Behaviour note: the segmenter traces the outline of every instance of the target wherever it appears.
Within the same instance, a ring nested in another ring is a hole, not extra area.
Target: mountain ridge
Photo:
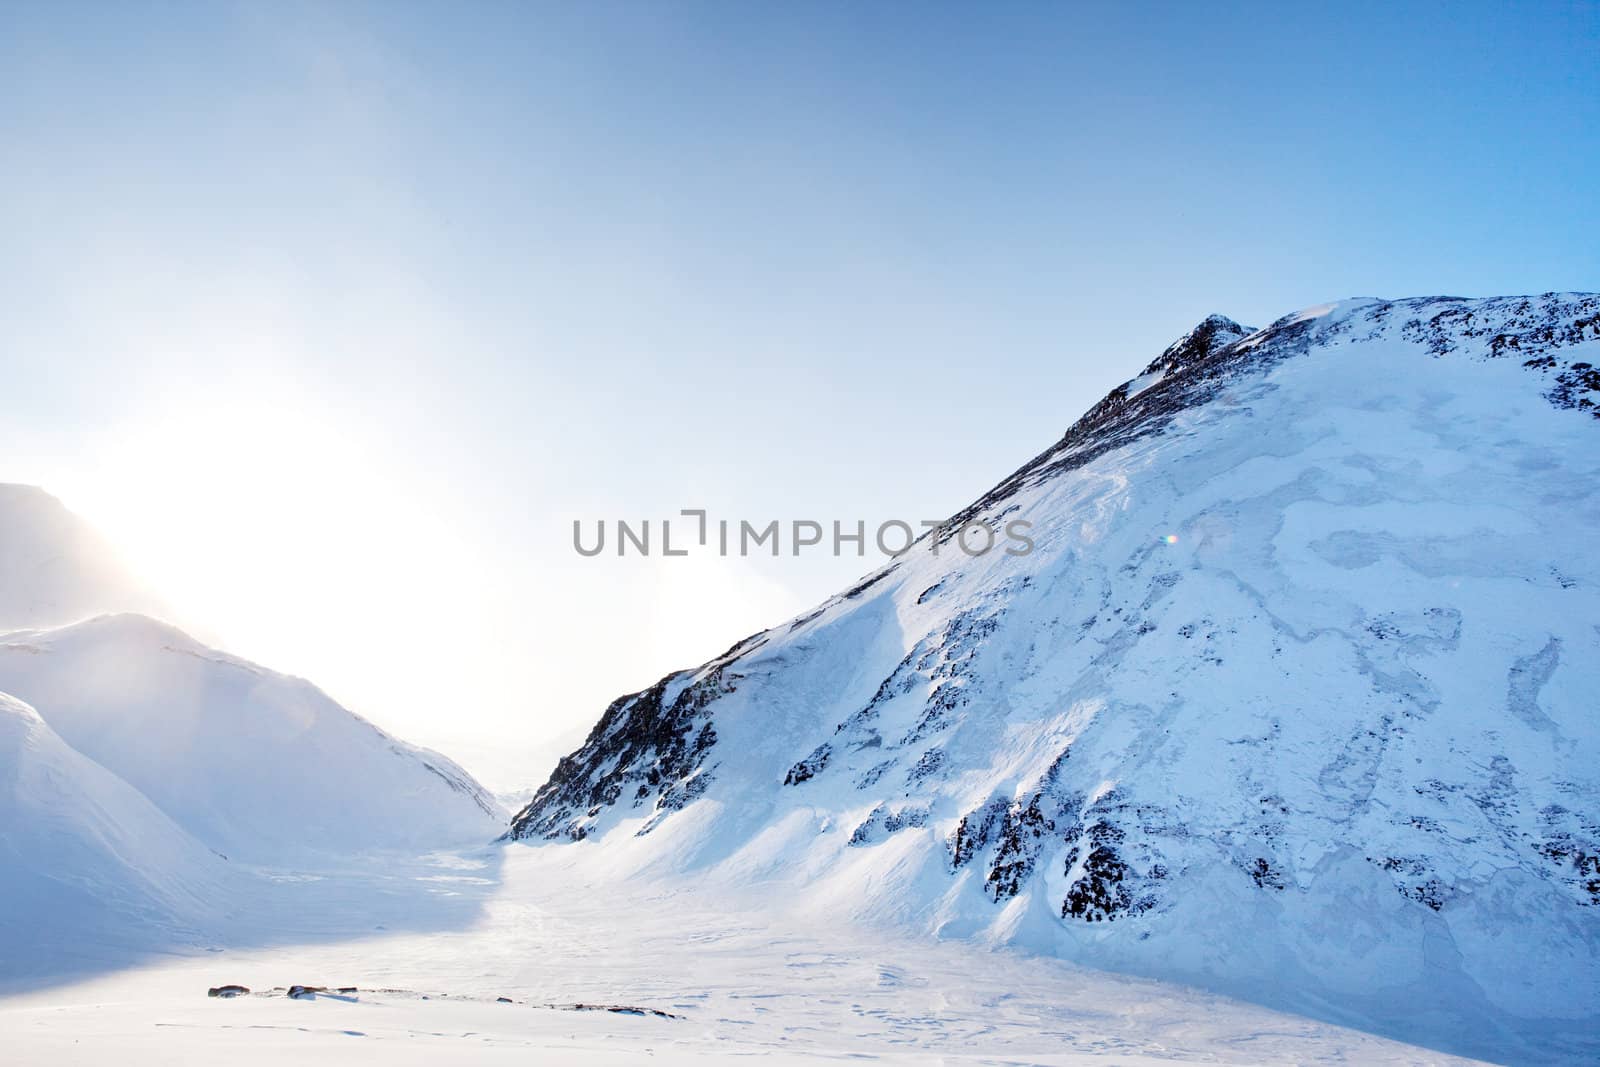
[[[1275,362],[1303,352],[1312,325],[1339,304],[1324,304],[1286,315],[1265,328],[1252,330],[1219,313],[1209,315],[1149,363],[1139,375],[1111,391],[1073,423],[1064,436],[927,536],[946,544],[963,525],[1009,498],[1028,482],[1068,471],[1146,434],[1160,432],[1170,415],[1211,398],[1207,390],[1247,354],[1258,357],[1251,369],[1265,371]],[[1356,297],[1342,305],[1372,308],[1380,323],[1396,309],[1438,311],[1426,318],[1418,315],[1405,322],[1405,332],[1425,341],[1435,357],[1456,351],[1447,336],[1450,325],[1463,324],[1464,337],[1488,336],[1492,356],[1512,351],[1529,355],[1524,365],[1556,380],[1546,396],[1553,406],[1584,409],[1600,419],[1600,373],[1584,360],[1559,368],[1552,351],[1600,338],[1600,294],[1545,294],[1535,297],[1500,297],[1476,301],[1457,297],[1428,297],[1397,301]],[[720,672],[720,666],[782,627],[751,635],[701,666],[673,672],[648,689],[620,697],[608,708],[580,752],[595,741],[615,709],[625,702],[666,690],[676,678]],[[796,618],[808,619],[841,600],[853,599],[898,568],[898,560],[881,567],[815,611]],[[1163,378],[1129,396],[1130,386],[1146,377],[1186,371],[1176,398],[1164,400]],[[1505,329],[1492,331],[1474,322],[1475,306],[1503,313]],[[537,795],[514,819],[509,838],[526,837],[527,815],[541,806]],[[1566,329],[1557,329],[1550,318],[1568,319]],[[1131,400],[1155,393],[1130,412]],[[1562,304],[1572,305],[1569,315],[1556,313]],[[563,775],[560,765],[549,783]],[[1541,307],[1547,321],[1537,321]]]
[[[135,613],[99,615],[67,626],[0,634],[0,688],[32,704],[65,742],[125,780],[212,849],[233,856],[267,858],[307,850],[337,853],[366,843],[380,847],[489,837],[504,815],[489,793],[446,757],[405,743],[339,705],[310,683],[206,646],[170,624]],[[446,815],[445,799],[453,794],[471,804],[477,815]],[[382,816],[391,809],[409,811],[401,826]],[[442,782],[450,794],[433,795],[429,781]],[[361,828],[364,816],[381,821]]]

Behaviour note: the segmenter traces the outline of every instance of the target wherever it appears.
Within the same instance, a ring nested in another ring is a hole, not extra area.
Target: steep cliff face
[[[812,613],[748,639],[718,659],[618,701],[512,824],[512,837],[596,842],[636,861],[732,878],[790,878],[826,908],[894,917],[943,933],[1019,942],[1099,965],[1178,978],[1403,1030],[1428,1011],[1463,1020],[1539,1019],[1548,1034],[1579,1033],[1600,999],[1600,732],[1592,698],[1600,678],[1600,567],[1590,541],[1600,525],[1600,297],[1552,295],[1484,300],[1357,300],[1305,310],[1255,332],[1214,315],[1090,410],[1058,441],[905,555]],[[961,525],[1030,520],[1034,552],[970,556],[954,540]]]

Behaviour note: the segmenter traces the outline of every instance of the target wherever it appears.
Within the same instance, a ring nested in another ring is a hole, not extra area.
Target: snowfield
[[[302,942],[290,948],[220,950],[0,999],[0,1022],[9,1063],[221,1063],[686,1063],[755,1058],[777,1064],[821,1062],[1083,1064],[1439,1064],[1468,1062],[1186,989],[1085,970],[1057,961],[905,936],[890,929],[800,922],[759,886],[726,895],[673,879],[643,887],[569,846],[515,847],[433,858],[434,872],[417,875],[416,887],[431,897],[457,893],[473,916],[455,930],[340,935],[328,928],[362,909],[372,883],[353,873],[326,891],[312,891],[298,915],[283,915],[274,935]],[[356,993],[292,1000],[271,989],[295,984],[357,987]],[[207,989],[232,982],[270,995],[208,999]],[[668,1013],[672,1018],[605,1010],[607,1006]]]

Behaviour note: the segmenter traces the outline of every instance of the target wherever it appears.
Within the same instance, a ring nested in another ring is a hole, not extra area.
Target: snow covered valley
[[[1456,1054],[1512,1064],[1600,1061],[1600,565],[1592,548],[1600,520],[1600,297],[1553,294],[1485,300],[1355,300],[1317,306],[1257,330],[1208,317],[937,534],[818,607],[605,707],[588,738],[513,815],[449,759],[394,738],[300,680],[208,647],[152,616],[147,594],[107,571],[58,505],[32,489],[0,492],[0,1024],[20,1062],[397,1059],[604,1062],[725,1056],[1012,1063],[1438,1063]],[[1031,520],[1036,551],[973,557],[951,542],[963,524]]]
[[[1456,1063],[1450,1056],[1167,984],[1113,975],[1023,953],[914,937],[881,925],[816,922],[785,908],[789,886],[717,887],[679,878],[641,885],[573,846],[495,847],[425,858],[403,874],[389,867],[273,886],[281,909],[237,921],[232,946],[178,945],[135,966],[59,984],[11,977],[0,1010],[6,1061],[20,1063],[187,1062],[279,1063],[683,1063],[755,1056],[771,1064],[816,1062],[1109,1064]],[[284,992],[290,984],[356,987],[356,992],[290,1000]],[[234,982],[251,988],[249,997],[210,998],[207,989]]]

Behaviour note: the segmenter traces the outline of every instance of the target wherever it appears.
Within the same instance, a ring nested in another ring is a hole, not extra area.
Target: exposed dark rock
[[[1268,888],[1281,891],[1287,886],[1282,874],[1267,858],[1257,857],[1249,867],[1249,873],[1258,888]]]
[[[1005,815],[1009,805],[1005,800],[997,798],[961,818],[950,839],[951,865],[953,870],[959,869],[988,847],[991,841],[996,825]]]
[[[892,809],[885,805],[878,805],[853,832],[849,841],[850,846],[860,846],[872,844],[903,829],[923,827],[927,824],[929,813],[925,808]]]
[[[907,772],[906,778],[907,786],[913,786],[925,779],[936,774],[944,765],[946,761],[946,754],[944,750],[936,748],[925,752],[919,759]]]
[[[896,765],[897,760],[891,759],[880,762],[869,769],[859,778],[856,784],[857,789],[868,789],[875,785],[890,770]]]
[[[658,1009],[616,1004],[597,1004],[576,1003],[567,1005],[550,1005],[560,1010],[579,1011],[602,1011],[617,1014],[633,1015],[669,1019],[681,1019],[681,1016]]]
[[[707,708],[717,699],[736,690],[738,676],[727,669],[734,659],[717,661],[697,673],[682,672],[666,677],[647,690],[614,701],[578,752],[562,759],[551,778],[513,820],[507,836],[513,839],[534,837],[582,839],[589,825],[603,809],[616,803],[627,788],[634,808],[655,793],[657,815],[677,810],[701,795],[712,779],[704,761],[716,742],[716,732]],[[749,649],[752,638],[728,650],[731,658]],[[666,694],[677,688],[669,702]]]
[[[1127,885],[1131,872],[1119,854],[1118,847],[1124,839],[1124,832],[1114,825],[1101,821],[1090,826],[1081,843],[1069,852],[1068,869],[1074,866],[1080,849],[1087,849],[1080,875],[1072,884],[1063,903],[1062,916],[1094,921],[1108,920],[1136,910],[1136,902]]]
[[[826,768],[833,751],[831,744],[824,742],[808,756],[791,767],[785,776],[784,785],[796,785],[808,780]]]
[[[1418,316],[1403,325],[1404,337],[1425,343],[1437,357],[1455,353],[1462,339],[1486,341],[1491,358],[1520,357],[1524,368],[1555,377],[1545,396],[1557,407],[1585,410],[1600,418],[1600,372],[1587,362],[1568,362],[1560,356],[1561,350],[1600,337],[1600,296],[1569,297],[1552,293],[1537,297],[1510,297],[1442,309],[1425,319]],[[1426,301],[1405,301],[1398,306],[1422,306]]]
[[[880,685],[875,694],[863,709],[836,727],[835,733],[864,734],[886,703],[923,685],[932,686],[932,691],[917,722],[895,744],[909,746],[953,724],[953,714],[969,702],[968,680],[973,676],[973,662],[986,641],[998,627],[1003,610],[975,608],[952,617],[939,631],[920,640]]]
[[[1031,873],[1045,841],[1053,837],[1057,824],[1040,808],[1045,794],[1037,793],[1025,805],[1018,801],[1006,807],[998,834],[999,846],[986,878],[986,886],[993,900],[1001,901],[1015,896]]]

